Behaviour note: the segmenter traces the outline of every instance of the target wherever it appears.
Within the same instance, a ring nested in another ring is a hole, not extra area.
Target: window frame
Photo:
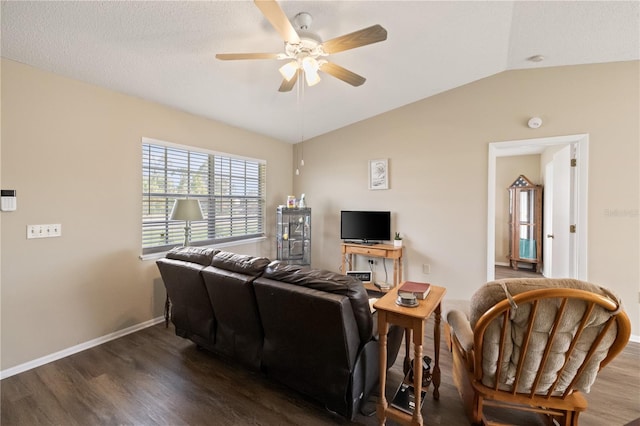
[[[196,198],[200,200],[204,217],[202,221],[191,222],[192,246],[208,246],[236,242],[243,242],[265,237],[266,213],[266,160],[247,157],[143,137],[141,143],[141,181],[142,185],[141,232],[141,249],[143,257],[165,252],[172,248],[183,244],[185,221],[173,221],[169,219],[174,200],[178,198]],[[164,149],[164,165],[154,169],[163,171],[164,191],[151,191],[151,182],[153,167],[150,154],[152,149]],[[206,154],[206,193],[197,193],[192,186],[193,176],[203,176],[202,172],[193,168],[190,162],[192,156],[199,157],[202,166]],[[169,178],[171,171],[186,179],[186,189],[171,191],[167,185],[172,178],[175,182],[176,177]],[[171,167],[168,149],[173,151],[174,156],[178,152],[177,160],[188,160],[182,169]],[[155,226],[160,233],[159,237],[153,235]],[[226,163],[226,168],[218,168],[222,163]],[[226,217],[220,214],[223,210],[227,213]],[[207,238],[199,238],[204,232]],[[162,240],[158,245],[154,240]],[[243,168],[244,173],[237,172]],[[239,187],[245,188],[238,192]],[[160,206],[154,208],[153,204]],[[228,182],[223,182],[226,177]]]

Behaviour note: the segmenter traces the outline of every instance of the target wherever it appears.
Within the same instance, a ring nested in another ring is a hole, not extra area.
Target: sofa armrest
[[[447,317],[447,321],[453,333],[463,349],[467,352],[473,349],[474,338],[468,317],[463,312],[454,309],[448,312]]]

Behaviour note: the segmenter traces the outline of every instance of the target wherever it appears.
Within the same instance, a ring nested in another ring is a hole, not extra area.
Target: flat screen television
[[[341,240],[354,241],[360,243],[365,243],[391,240],[391,213],[388,211],[343,211],[341,213]]]

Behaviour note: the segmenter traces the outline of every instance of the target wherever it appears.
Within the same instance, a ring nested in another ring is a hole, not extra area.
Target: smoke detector
[[[528,127],[534,129],[541,127],[542,123],[542,119],[539,117],[532,117],[528,122]]]

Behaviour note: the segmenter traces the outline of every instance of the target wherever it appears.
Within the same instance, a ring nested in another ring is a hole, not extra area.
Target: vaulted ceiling
[[[324,73],[316,87],[297,87],[289,93],[278,92],[282,78],[277,69],[284,63],[276,60],[219,61],[215,53],[244,52],[283,52],[283,41],[252,1],[58,2],[2,1],[2,57],[169,106],[293,143],[307,139],[506,70],[632,60],[640,60],[640,2],[542,1],[288,1],[278,2],[290,20],[299,12],[309,12],[313,18],[311,30],[325,41],[378,23],[388,31],[388,40],[332,55],[331,61],[367,78],[361,87],[353,87]],[[527,60],[535,55],[545,56],[541,63]]]

